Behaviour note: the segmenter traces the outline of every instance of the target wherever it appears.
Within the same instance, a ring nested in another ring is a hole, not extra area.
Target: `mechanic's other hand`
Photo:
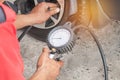
[[[41,3],[40,3],[35,7],[33,9],[30,14],[31,14],[32,18],[33,18],[33,22],[35,22],[32,24],[40,24],[44,22],[51,16],[59,12],[61,10],[56,6],[58,5],[51,3],[43,2]],[[48,12],[48,7],[54,7],[54,9],[53,10],[49,10]]]
[[[63,65],[63,62],[61,61],[56,61],[52,59],[49,58],[49,54],[50,52],[48,48],[44,48],[42,53],[40,57],[39,58],[36,72],[35,73],[30,80],[56,80],[56,79],[59,74],[60,69]]]

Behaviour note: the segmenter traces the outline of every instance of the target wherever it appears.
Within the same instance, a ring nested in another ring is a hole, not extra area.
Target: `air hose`
[[[94,32],[90,29],[88,29],[88,30],[96,43],[97,46],[99,50],[103,64],[104,68],[104,74],[105,80],[108,80],[108,70],[106,58],[102,47],[97,37]]]
[[[108,70],[106,58],[104,52],[104,51],[101,44],[100,43],[98,39],[93,30],[92,31],[89,27],[91,21],[91,17],[89,23],[86,27],[80,26],[78,25],[76,28],[76,29],[81,28],[82,28],[88,31],[94,40],[98,48],[102,61],[104,69],[104,73],[105,79],[103,80],[108,80]]]
[[[19,43],[23,38],[25,35],[26,34],[31,30],[32,26],[28,26],[18,38]]]

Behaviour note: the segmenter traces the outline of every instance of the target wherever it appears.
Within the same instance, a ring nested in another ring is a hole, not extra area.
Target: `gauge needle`
[[[63,39],[61,38],[52,38],[55,39]]]

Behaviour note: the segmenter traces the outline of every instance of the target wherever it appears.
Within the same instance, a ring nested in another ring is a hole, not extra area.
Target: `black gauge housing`
[[[69,22],[68,21],[65,25],[61,26],[59,26],[50,31],[49,35],[48,33],[47,41],[46,41],[50,49],[55,48],[57,51],[57,53],[61,53],[59,54],[71,51],[75,44],[76,37],[74,32],[73,31],[71,27],[72,27],[71,23]],[[65,29],[70,32],[71,35],[69,40],[65,45],[58,47],[53,46],[50,42],[49,39],[53,32],[57,30],[59,30],[60,29]]]

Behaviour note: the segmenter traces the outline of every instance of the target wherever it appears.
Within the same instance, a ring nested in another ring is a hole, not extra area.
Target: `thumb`
[[[37,63],[37,68],[42,65],[43,61],[47,58],[48,58],[50,52],[48,47],[44,47],[40,56]]]
[[[50,51],[48,47],[46,46],[45,46],[42,51],[42,55],[46,57],[48,57],[50,53]]]
[[[53,15],[59,12],[60,12],[60,8],[56,7],[49,7],[49,9],[48,13],[51,15]]]

